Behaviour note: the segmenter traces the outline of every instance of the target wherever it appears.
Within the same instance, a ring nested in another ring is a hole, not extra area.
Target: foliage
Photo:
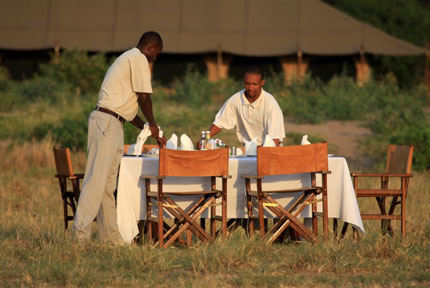
[[[327,84],[307,76],[302,83],[295,81],[289,86],[284,86],[282,74],[271,73],[266,79],[265,90],[275,96],[285,116],[298,122],[318,123],[330,120],[358,120],[372,130],[373,136],[362,143],[362,149],[377,162],[381,162],[385,155],[387,143],[412,144],[417,146],[414,157],[414,167],[419,170],[428,169],[429,157],[424,147],[429,144],[425,128],[429,121],[422,108],[426,105],[425,91],[422,86],[407,89],[401,88],[390,75],[378,82],[374,81],[360,87],[350,78],[345,75],[333,77]],[[84,58],[79,52],[68,51],[59,64],[46,64],[42,74],[20,82],[10,80],[6,73],[0,73],[0,80],[5,79],[8,84],[0,89],[1,100],[0,111],[6,112],[0,118],[0,124],[4,127],[0,133],[0,139],[39,140],[50,137],[64,145],[79,150],[85,150],[88,115],[95,105],[97,95],[95,91],[86,94],[82,91],[96,89],[88,87],[87,75],[76,80],[65,75],[74,74],[78,66],[72,65],[75,58],[87,63],[82,66],[86,73],[95,67],[100,67],[104,56]],[[176,80],[172,88],[166,88],[154,83],[153,105],[155,118],[165,133],[165,137],[169,138],[172,133],[180,134],[185,133],[196,140],[200,137],[200,131],[207,129],[225,100],[243,87],[242,82],[228,79],[213,83],[208,81],[206,77],[189,66],[182,80]],[[125,143],[134,143],[139,130],[127,122],[124,126]],[[235,145],[236,141],[234,133],[224,132],[219,135],[231,145]],[[47,77],[54,72],[60,74],[53,78]],[[295,137],[287,138],[286,143]]]
[[[323,0],[326,2],[347,13],[352,16],[381,29],[389,34],[412,43],[421,47],[425,47],[425,41],[429,41],[428,31],[430,31],[430,5],[428,1],[422,0],[410,0],[406,1],[402,0],[364,0],[360,1],[348,0]],[[403,57],[373,56],[371,65],[375,68],[373,72],[377,78],[382,77],[388,73],[393,72],[402,87],[412,87],[422,82],[424,71],[424,55],[419,56]]]
[[[2,96],[2,100],[0,103],[0,111],[9,111],[12,109],[23,109],[27,105],[42,100],[51,103],[59,103],[69,97],[74,97],[74,91],[72,91],[71,86],[67,83],[60,83],[51,79],[37,76],[33,78],[25,80],[21,82],[16,82],[12,81],[8,82],[7,88],[0,92]]]
[[[8,87],[8,86],[12,81],[10,77],[10,75],[8,71],[5,67],[1,66],[0,67],[0,92],[5,91]]]
[[[61,53],[57,62],[53,60],[50,63],[41,65],[40,70],[41,76],[61,83],[68,83],[72,85],[72,87],[79,88],[83,93],[96,92],[98,91],[102,82],[104,76],[108,68],[108,64],[105,55],[101,53],[90,55],[84,51],[66,50]]]
[[[416,125],[410,126],[405,126],[398,130],[394,130],[389,139],[389,143],[402,145],[406,144],[413,145],[414,149],[413,168],[416,170],[421,170],[430,169],[430,121],[425,122],[421,122],[413,123]]]

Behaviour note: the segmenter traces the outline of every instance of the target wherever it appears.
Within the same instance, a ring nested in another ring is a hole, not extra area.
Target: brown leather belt
[[[124,123],[126,121],[123,117],[116,113],[108,109],[97,106],[95,110],[98,111],[105,113],[106,113],[113,116],[119,120],[120,122]]]

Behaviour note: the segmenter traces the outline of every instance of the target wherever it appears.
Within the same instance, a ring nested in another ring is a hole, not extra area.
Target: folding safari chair
[[[395,235],[391,224],[391,220],[401,220],[401,230],[402,236],[406,236],[406,207],[405,203],[407,195],[409,180],[413,175],[411,172],[413,153],[413,146],[407,145],[389,145],[388,149],[385,173],[351,173],[353,180],[354,189],[357,197],[361,198],[366,197],[375,198],[379,208],[380,214],[367,214],[361,213],[362,220],[381,220],[381,228],[383,235],[388,231],[391,235]],[[367,188],[359,187],[359,179],[372,178],[380,178],[380,188]],[[400,185],[394,188],[389,186],[389,182],[391,183],[395,178],[400,179]],[[387,214],[386,203],[386,197],[393,197]],[[344,223],[341,235],[344,236],[347,230],[348,223]],[[400,213],[396,215],[394,214],[396,206],[401,205]],[[358,237],[358,233],[354,227],[354,237]]]
[[[214,240],[217,233],[215,220],[221,221],[221,232],[225,237],[227,233],[227,197],[228,160],[229,150],[226,148],[214,150],[196,151],[184,151],[167,149],[161,148],[159,156],[159,172],[158,176],[141,175],[141,178],[145,179],[147,219],[148,223],[147,228],[148,238],[153,239],[151,222],[157,223],[157,235],[158,240],[157,244],[161,247],[167,247],[176,241],[184,244],[191,245],[192,233],[200,240],[204,242],[210,242]],[[179,191],[165,192],[165,179],[172,177],[206,177],[210,179],[210,190],[194,191],[183,192]],[[173,198],[182,196],[196,196],[197,198],[188,209],[181,208]],[[210,211],[210,234],[196,221],[208,208]],[[165,221],[164,211],[169,213],[175,219],[173,225],[168,225]],[[155,192],[150,189],[150,179],[157,179],[157,188]],[[221,189],[216,189],[216,177],[222,178],[222,185]],[[221,215],[216,215],[216,206],[221,205]],[[152,212],[153,207],[158,209],[157,217],[153,217]],[[187,235],[185,240],[180,237],[185,231]]]
[[[54,156],[56,165],[56,169],[57,173],[55,176],[59,181],[60,189],[63,202],[64,220],[65,230],[68,230],[68,221],[73,221],[80,193],[80,180],[84,178],[84,174],[74,174],[72,166],[71,157],[69,148],[65,148],[53,147]],[[68,190],[68,182],[72,184],[71,190]],[[71,209],[71,213],[69,216],[69,209]]]
[[[254,235],[254,222],[259,220],[260,232],[261,238],[267,238],[267,243],[272,243],[281,236],[286,229],[290,227],[298,234],[308,241],[317,241],[318,230],[317,225],[317,217],[322,216],[323,220],[323,233],[326,238],[328,234],[327,182],[328,164],[327,143],[319,143],[308,145],[280,147],[257,147],[257,175],[241,175],[245,180],[247,199],[249,226],[250,233]],[[310,177],[310,187],[300,187],[293,189],[284,189],[273,191],[268,191],[263,189],[264,181],[266,176],[299,174],[300,173],[309,173]],[[298,218],[299,214],[310,204],[312,208],[312,231],[303,224]],[[264,221],[264,213],[265,209],[271,212],[276,216],[278,220],[270,229],[266,235]],[[291,197],[293,193],[299,193],[300,196],[287,208],[284,207],[277,201],[284,196]],[[322,174],[322,186],[316,186],[316,173]],[[317,201],[322,201],[323,213],[317,213]],[[257,190],[251,190],[251,179],[256,181]],[[316,199],[318,195],[322,195],[321,200]],[[258,213],[258,215],[254,215],[254,207]]]

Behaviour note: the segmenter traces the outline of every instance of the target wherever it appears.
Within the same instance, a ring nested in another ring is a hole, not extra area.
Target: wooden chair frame
[[[57,173],[55,176],[59,181],[61,195],[63,202],[63,206],[64,220],[65,230],[69,229],[68,228],[68,222],[74,220],[77,205],[80,193],[80,180],[84,178],[84,174],[74,174],[73,170],[72,165],[71,157],[69,148],[65,148],[53,147],[54,156],[56,165],[56,169]],[[68,190],[68,182],[71,183],[71,190]],[[71,209],[71,213],[69,215],[69,209]]]
[[[323,228],[324,238],[328,235],[327,183],[328,165],[327,143],[319,143],[310,145],[281,147],[258,147],[257,152],[257,175],[242,175],[245,181],[250,234],[254,234],[254,221],[259,221],[260,231],[261,238],[266,238],[264,219],[264,209],[268,209],[278,217],[278,220],[266,234],[271,236],[267,239],[267,243],[272,243],[281,236],[286,229],[290,227],[306,240],[311,241],[318,241],[317,217],[323,217]],[[297,174],[300,173],[310,173],[311,177],[311,186],[294,189],[287,189],[272,191],[263,190],[263,180],[265,176],[274,175],[284,175]],[[304,192],[287,210],[270,195],[275,193],[286,194],[297,193],[298,192]],[[298,216],[308,205],[312,205],[312,231],[299,221]],[[322,174],[322,186],[316,186],[316,173]],[[317,213],[317,202],[323,201],[323,213]],[[256,181],[257,190],[251,190],[251,178]],[[254,215],[253,208],[256,203],[258,216]],[[322,199],[317,201],[316,196],[322,193]]]
[[[156,230],[158,241],[154,244],[163,247],[168,247],[176,241],[189,246],[192,244],[192,234],[205,243],[214,241],[217,234],[216,224],[215,221],[221,221],[221,226],[220,230],[223,236],[227,236],[227,179],[231,177],[228,174],[228,148],[214,150],[198,151],[181,151],[161,148],[159,158],[159,176],[142,175],[141,178],[145,179],[147,220],[148,225],[146,229],[149,239],[153,239],[152,223],[157,223]],[[172,192],[165,192],[163,189],[163,181],[168,177],[209,177],[211,180],[210,190],[204,191]],[[172,199],[171,195],[180,196],[201,196],[187,209],[183,209]],[[200,216],[210,207],[210,233],[207,233],[203,227],[197,221]],[[175,219],[174,225],[168,225],[164,220],[163,211],[169,212]],[[157,191],[151,191],[150,183],[151,178],[157,180]],[[222,178],[222,185],[221,189],[216,189],[216,178]],[[152,210],[153,205],[156,205],[158,209],[158,217],[153,217]],[[222,209],[221,215],[216,215],[216,206],[222,205]],[[185,232],[187,233],[185,241],[180,236]],[[218,198],[221,198],[221,202],[216,203]]]
[[[394,233],[390,220],[401,220],[401,230],[402,236],[406,236],[406,216],[405,203],[407,195],[409,180],[413,175],[411,172],[413,153],[413,146],[409,145],[388,145],[387,162],[385,173],[351,173],[356,197],[374,197],[380,210],[380,214],[361,214],[362,220],[381,220],[381,228],[383,235],[388,231],[392,237]],[[359,179],[366,178],[380,178],[380,189],[363,189],[359,187]],[[394,189],[389,187],[389,179],[400,178],[400,187]],[[387,215],[386,202],[386,197],[393,197]],[[340,237],[344,237],[349,223],[344,223]],[[396,206],[400,204],[401,206],[400,214],[394,215]],[[358,238],[358,231],[353,228],[355,238]]]

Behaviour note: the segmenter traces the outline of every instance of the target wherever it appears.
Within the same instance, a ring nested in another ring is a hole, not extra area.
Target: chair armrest
[[[315,173],[321,174],[325,175],[324,174],[328,175],[326,174],[330,174],[333,172],[329,171],[320,171]]]
[[[225,179],[230,179],[233,177],[230,175],[219,175],[221,176],[216,176],[214,177]]]
[[[353,177],[413,177],[413,174],[407,173],[351,173],[349,174]]]
[[[145,175],[141,175],[140,178],[143,179],[157,179],[157,180],[161,179],[165,179],[165,177],[163,176]]]
[[[74,176],[78,179],[83,179],[84,178],[84,174],[75,174]]]
[[[242,173],[241,178],[248,179],[246,178],[251,179],[263,179],[264,177],[265,176],[260,176],[247,174],[243,174]]]

